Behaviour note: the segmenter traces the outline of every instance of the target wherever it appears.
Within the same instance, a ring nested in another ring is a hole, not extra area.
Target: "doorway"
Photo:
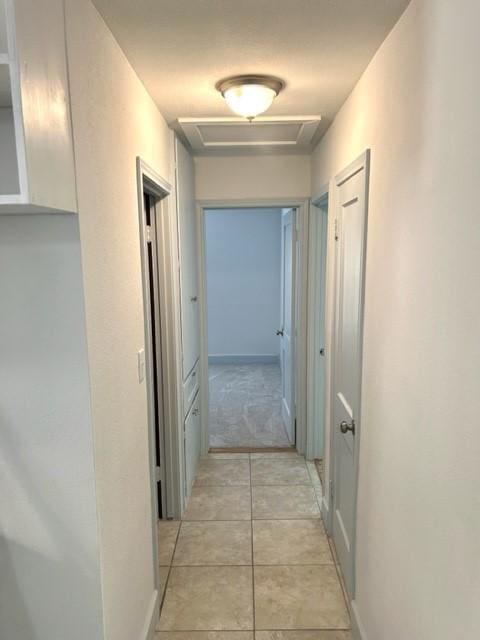
[[[207,448],[251,450],[269,448],[293,448],[296,443],[295,385],[296,373],[296,338],[295,331],[297,304],[296,278],[297,244],[297,209],[293,207],[253,207],[204,208],[203,213],[205,288],[205,359],[208,364]]]
[[[150,475],[152,502],[152,526],[154,548],[156,554],[157,520],[180,516],[182,509],[181,457],[183,453],[178,441],[178,403],[177,330],[175,322],[175,301],[176,297],[173,235],[176,231],[170,203],[171,185],[138,158],[137,163],[137,178],[140,242],[140,254],[142,265],[143,303],[145,326],[145,347],[138,352],[138,383],[146,385],[148,413],[148,430],[150,457]]]
[[[153,436],[154,444],[156,494],[158,518],[164,519],[166,511],[165,477],[164,432],[164,418],[161,323],[160,311],[162,304],[158,273],[159,267],[159,249],[157,239],[158,216],[162,210],[160,198],[145,186],[143,194],[146,231],[146,268],[147,284],[149,292],[148,319],[150,339],[149,350],[150,372],[151,378],[150,382],[153,419]],[[139,361],[139,367],[143,364]]]
[[[308,416],[307,459],[313,460],[321,480],[323,495],[325,484],[324,470],[325,450],[325,423],[327,398],[326,389],[327,352],[326,343],[326,323],[325,319],[326,305],[328,227],[329,194],[327,184],[318,197],[313,198],[310,210],[309,243],[309,311],[308,334]]]

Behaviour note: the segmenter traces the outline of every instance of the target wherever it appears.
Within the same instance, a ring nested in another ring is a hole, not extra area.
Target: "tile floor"
[[[161,614],[155,640],[351,640],[350,623],[336,567],[320,516],[318,501],[322,491],[315,465],[306,463],[298,454],[289,453],[239,454],[210,454],[202,459],[193,492],[182,522],[166,521],[159,522],[159,557],[163,586]]]
[[[210,447],[285,447],[290,446],[281,415],[281,378],[280,367],[276,364],[253,364],[249,365],[209,365],[210,414],[209,423]]]

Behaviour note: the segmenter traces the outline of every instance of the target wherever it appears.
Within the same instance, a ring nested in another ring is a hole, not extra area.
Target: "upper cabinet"
[[[176,184],[178,215],[179,243],[181,302],[182,347],[183,359],[183,379],[186,380],[198,359],[200,351],[199,283],[198,278],[197,235],[196,210],[194,176],[194,165],[191,156],[182,144],[176,139]]]
[[[75,172],[69,97],[63,0],[0,0],[0,213],[73,212],[77,210],[75,183]]]

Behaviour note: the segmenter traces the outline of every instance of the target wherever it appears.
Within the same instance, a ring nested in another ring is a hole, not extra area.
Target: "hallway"
[[[349,619],[335,565],[320,515],[321,486],[314,465],[308,464],[296,453],[210,454],[202,459],[191,498],[182,522],[165,520],[159,523],[159,561],[164,593],[156,640],[335,640],[351,640]]]
[[[281,409],[281,373],[279,364],[220,365],[209,364],[209,390],[210,394],[209,417],[209,431],[210,447],[289,447],[290,443],[283,423]]]

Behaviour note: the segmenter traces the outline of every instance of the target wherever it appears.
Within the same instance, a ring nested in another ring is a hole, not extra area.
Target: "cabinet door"
[[[178,213],[181,301],[182,340],[183,348],[183,379],[185,380],[198,359],[200,342],[199,330],[198,275],[196,206],[194,188],[194,167],[192,158],[182,144],[177,139],[176,146],[177,176],[177,193]]]
[[[64,4],[62,0],[0,0],[0,108],[2,112],[0,120],[0,165],[2,175],[0,179],[0,213],[28,213],[77,212],[75,174],[65,36]]]
[[[200,439],[201,441],[200,426],[199,397],[198,393],[185,420],[185,465],[186,487],[186,494],[188,498],[191,493],[191,489],[196,476],[198,463],[200,455]]]

